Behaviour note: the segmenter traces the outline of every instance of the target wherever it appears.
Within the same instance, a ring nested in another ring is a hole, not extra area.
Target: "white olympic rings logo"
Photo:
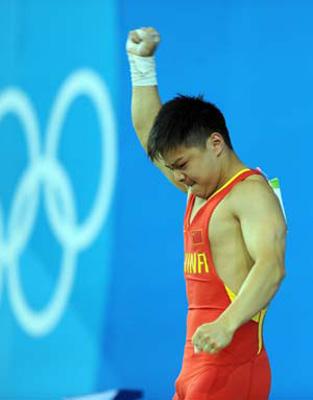
[[[9,298],[17,319],[26,332],[33,336],[42,336],[50,332],[56,325],[64,312],[72,287],[77,255],[94,241],[108,214],[114,189],[117,163],[117,151],[115,121],[109,93],[104,83],[96,73],[89,69],[82,69],[74,72],[64,83],[60,89],[52,109],[45,136],[46,140],[42,149],[40,143],[40,132],[36,112],[27,96],[18,88],[8,88],[0,94],[0,122],[9,112],[18,118],[25,132],[29,156],[29,163],[18,182],[16,191],[12,199],[12,204],[7,229],[4,229],[3,210],[0,202],[0,299],[2,292],[5,271],[7,276]],[[69,177],[57,157],[58,144],[65,117],[74,100],[81,95],[87,96],[95,108],[100,126],[102,163],[101,167],[100,180],[92,210],[84,222],[78,224],[74,195]],[[19,259],[29,240],[34,226],[40,197],[40,184],[44,189],[44,203],[51,229],[63,247],[62,265],[54,293],[45,308],[35,312],[27,303],[19,277]],[[57,201],[62,200],[62,212]]]

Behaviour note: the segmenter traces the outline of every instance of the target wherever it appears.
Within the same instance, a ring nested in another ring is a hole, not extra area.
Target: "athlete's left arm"
[[[284,217],[278,200],[272,189],[264,182],[250,180],[246,180],[232,190],[238,189],[231,194],[230,200],[235,217],[239,220],[244,241],[247,249],[254,263],[241,287],[235,299],[220,317],[233,332],[241,326],[241,325],[249,320],[269,303],[279,288],[281,282],[286,275],[285,268],[285,241],[287,230]]]

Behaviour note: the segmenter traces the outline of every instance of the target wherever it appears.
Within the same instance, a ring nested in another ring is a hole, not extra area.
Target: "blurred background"
[[[185,336],[186,299],[183,272],[183,219],[186,197],[167,181],[148,160],[137,139],[130,118],[131,84],[127,57],[124,50],[128,31],[145,26],[154,26],[161,33],[161,42],[156,56],[160,94],[164,103],[178,93],[193,95],[202,94],[224,111],[236,153],[252,168],[260,166],[269,177],[279,176],[288,223],[287,276],[269,309],[264,325],[264,338],[272,369],[271,399],[313,399],[311,283],[313,278],[311,245],[313,216],[310,162],[312,158],[312,129],[313,32],[312,19],[313,5],[310,1],[229,0],[152,2],[135,0],[0,0],[0,393],[0,399],[56,399],[102,393],[101,399],[123,398],[120,389],[131,391],[124,398],[139,398],[141,392],[146,400],[169,400],[174,393],[174,382],[180,370]]]

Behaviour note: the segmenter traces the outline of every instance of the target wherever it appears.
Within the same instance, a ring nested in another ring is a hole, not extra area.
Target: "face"
[[[206,199],[216,190],[220,179],[220,155],[223,151],[224,143],[223,139],[219,133],[213,133],[208,139],[206,143],[206,147],[188,147],[182,146],[166,154],[163,158],[166,166],[172,170],[175,180],[186,185],[191,188],[192,193],[201,198]]]

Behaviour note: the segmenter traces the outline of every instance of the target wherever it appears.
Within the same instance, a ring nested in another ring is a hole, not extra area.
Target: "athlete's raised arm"
[[[154,55],[160,40],[160,35],[154,28],[150,27],[130,31],[127,39],[126,48],[130,64],[132,85],[131,114],[133,126],[140,142],[145,151],[147,151],[147,144],[150,130],[153,125],[154,120],[162,106],[158,90],[155,65],[155,59]],[[173,172],[169,169],[160,161],[154,161],[154,163],[176,187],[187,193],[187,187],[183,184],[175,180]]]

